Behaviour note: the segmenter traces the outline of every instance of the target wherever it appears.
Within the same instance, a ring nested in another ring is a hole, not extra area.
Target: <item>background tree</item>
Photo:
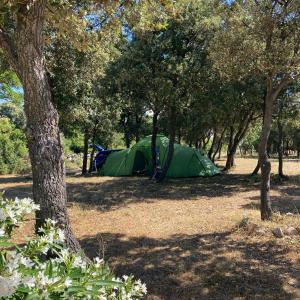
[[[285,0],[281,1],[275,0],[266,0],[258,1],[250,0],[248,1],[235,1],[230,4],[224,4],[225,13],[219,32],[215,37],[214,43],[212,43],[210,56],[213,61],[216,68],[224,75],[239,78],[251,75],[257,75],[261,76],[265,79],[266,91],[264,102],[264,119],[260,141],[259,154],[259,161],[262,172],[261,189],[261,219],[266,220],[272,218],[272,212],[270,198],[270,177],[271,165],[268,159],[267,150],[268,138],[271,130],[272,118],[273,104],[279,93],[297,77],[299,73],[300,55],[299,51],[300,19],[300,2]]]
[[[37,215],[37,228],[48,218],[54,218],[60,227],[64,229],[68,247],[75,251],[79,249],[79,245],[72,232],[66,210],[66,196],[63,153],[63,149],[58,124],[58,114],[52,101],[51,91],[45,66],[44,50],[45,42],[51,43],[51,38],[56,36],[63,38],[67,36],[69,41],[80,49],[87,47],[89,39],[93,35],[89,28],[96,28],[99,32],[106,28],[113,31],[113,26],[120,29],[119,17],[124,5],[123,1],[86,1],[80,5],[75,1],[48,1],[44,0],[38,1],[20,1],[8,0],[0,3],[0,47],[22,83],[24,90],[24,106],[27,119],[26,133],[32,166],[33,182],[33,197],[36,203],[40,204],[41,208]],[[149,3],[144,3],[129,2],[128,5],[137,5],[138,9],[148,5]],[[86,11],[91,11],[99,17],[91,18],[84,17]],[[47,25],[48,36],[44,34],[45,25]],[[149,15],[145,13],[142,20],[146,20]],[[134,12],[138,16],[139,10]]]

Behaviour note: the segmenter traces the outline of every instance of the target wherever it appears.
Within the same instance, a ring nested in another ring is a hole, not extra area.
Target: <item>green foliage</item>
[[[23,132],[15,127],[8,118],[0,117],[0,174],[11,173],[18,173],[28,171],[29,168],[28,153],[25,140],[25,136]]]
[[[264,0],[258,1],[252,0],[246,1],[238,0],[223,5],[220,10],[222,18],[222,22],[220,22],[219,29],[210,48],[210,56],[214,63],[214,65],[224,77],[242,78],[251,74],[259,74],[266,77],[269,76],[276,82],[284,76],[287,80],[294,79],[299,73],[300,55],[298,49],[300,42],[299,36],[300,32],[300,18],[299,13],[300,5],[300,1],[286,1]]]
[[[57,228],[55,221],[48,219],[43,226],[39,230],[39,234],[32,239],[28,239],[24,246],[16,246],[11,241],[11,236],[14,228],[18,227],[24,220],[25,216],[40,208],[34,204],[32,200],[28,198],[11,200],[5,199],[0,194],[0,299],[25,299],[99,299],[122,300],[137,300],[142,298],[146,293],[146,286],[139,281],[135,281],[132,276],[125,276],[121,279],[114,276],[105,262],[98,257],[90,261],[80,253],[71,253],[64,245],[65,238],[63,230]]]

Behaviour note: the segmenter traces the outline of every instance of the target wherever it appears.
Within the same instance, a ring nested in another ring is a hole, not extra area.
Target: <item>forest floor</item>
[[[279,226],[284,229],[289,226],[300,227],[300,160],[285,160],[284,165],[284,172],[290,176],[288,181],[280,182],[276,176],[272,177],[272,197],[273,207],[277,212],[272,222],[260,223],[259,202],[259,177],[249,177],[256,164],[256,159],[237,159],[237,166],[232,172],[211,178],[173,179],[161,184],[154,183],[147,178],[130,177],[122,178],[96,177],[84,177],[71,173],[67,178],[67,185],[69,201],[68,206],[73,229],[82,246],[89,256],[103,255],[117,274],[132,274],[146,283],[149,291],[147,300],[250,299],[300,299],[300,237],[275,238],[269,229],[261,236],[241,229],[235,230],[236,225],[246,216],[259,226],[270,229]],[[27,176],[0,176],[0,190],[4,190],[7,197],[24,197],[31,196],[31,181]],[[16,237],[20,241],[32,232],[33,221],[25,224]],[[277,163],[272,161],[272,172],[276,173]]]

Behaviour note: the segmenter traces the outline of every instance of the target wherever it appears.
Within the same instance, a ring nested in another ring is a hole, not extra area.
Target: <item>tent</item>
[[[146,137],[131,147],[131,148],[112,153],[108,156],[105,163],[100,171],[100,175],[107,176],[128,176],[146,172],[150,173],[152,164],[151,147],[151,135]],[[209,160],[207,156],[202,153],[198,150],[184,145],[174,144],[174,154],[168,171],[167,176],[172,178],[185,177],[212,176],[220,173],[220,170]],[[160,166],[163,166],[165,160],[167,155],[169,139],[162,135],[157,135],[156,146]]]

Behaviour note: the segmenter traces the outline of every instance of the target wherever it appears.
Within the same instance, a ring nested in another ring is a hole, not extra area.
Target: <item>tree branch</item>
[[[9,63],[11,66],[21,79],[20,75],[21,75],[18,62],[18,57],[15,51],[15,47],[13,42],[11,38],[5,33],[4,29],[0,27],[0,48],[2,48],[6,57],[7,58]]]

